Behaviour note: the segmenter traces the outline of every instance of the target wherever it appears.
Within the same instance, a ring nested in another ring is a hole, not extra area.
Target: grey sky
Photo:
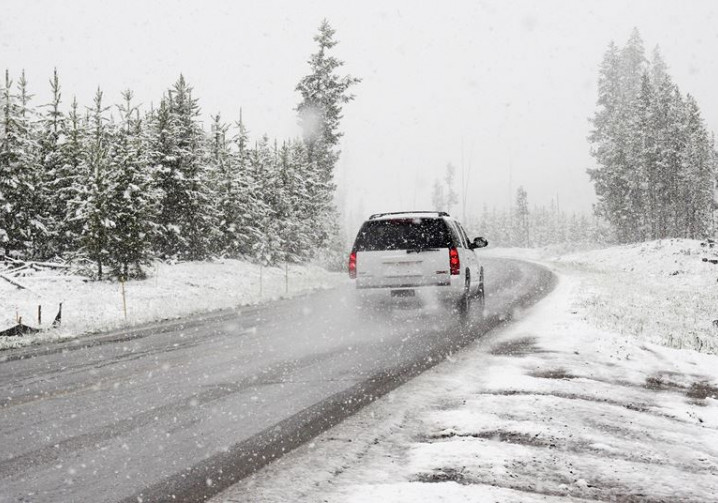
[[[509,191],[509,169],[514,190],[521,183],[528,191],[530,204],[547,204],[559,193],[562,209],[589,211],[594,195],[585,170],[593,164],[586,140],[589,117],[595,108],[597,68],[610,39],[623,45],[635,25],[640,30],[649,53],[657,43],[681,89],[696,96],[710,129],[718,132],[718,27],[717,8],[712,1],[527,1],[385,2],[301,2],[288,0],[256,2],[207,1],[115,2],[77,1],[5,1],[0,22],[0,63],[15,75],[25,67],[37,103],[47,98],[47,80],[57,65],[66,101],[75,93],[82,104],[89,104],[98,84],[111,102],[118,102],[121,89],[133,88],[139,101],[149,106],[183,72],[195,90],[206,118],[220,110],[226,120],[236,120],[241,106],[252,135],[284,138],[299,134],[293,109],[299,99],[293,87],[307,69],[306,61],[315,48],[312,38],[323,16],[337,29],[337,55],[346,61],[345,70],[364,80],[354,91],[357,99],[345,108],[343,155],[338,179],[349,210],[358,216],[377,211],[429,207],[432,179],[443,174],[447,161],[461,169],[463,148],[464,169],[470,169],[470,210],[505,205],[514,197]]]

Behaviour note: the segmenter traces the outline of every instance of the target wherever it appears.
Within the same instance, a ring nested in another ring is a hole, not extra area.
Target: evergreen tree
[[[219,112],[212,119],[210,138],[208,149],[208,160],[213,178],[213,184],[216,196],[215,206],[216,210],[215,216],[217,232],[212,249],[221,255],[228,256],[236,256],[238,252],[238,241],[236,237],[237,209],[237,176],[234,170],[236,165],[232,163],[231,154],[227,137],[228,125],[222,122]]]
[[[690,238],[704,238],[712,226],[713,191],[718,165],[714,144],[706,129],[697,104],[692,96],[688,95],[686,99],[684,126],[686,137],[686,145],[681,156],[682,165],[686,167],[683,184],[684,206],[683,211],[686,223],[686,236]]]
[[[323,20],[314,39],[319,44],[319,49],[309,60],[311,72],[300,81],[296,89],[301,93],[302,101],[297,108],[310,162],[315,162],[322,168],[324,181],[330,181],[338,154],[336,148],[342,135],[339,129],[341,119],[342,106],[355,98],[347,91],[361,80],[348,75],[339,77],[336,72],[345,63],[328,53],[338,43],[334,39],[335,30],[331,28],[327,20]]]
[[[647,60],[645,54],[644,43],[637,28],[634,28],[627,43],[621,51],[620,56],[620,68],[621,84],[620,88],[621,94],[621,102],[624,107],[630,104],[639,91],[642,84],[643,75],[646,70]]]
[[[268,265],[284,260],[282,251],[283,245],[280,235],[279,206],[282,195],[278,178],[279,172],[277,151],[271,147],[269,139],[265,134],[250,152],[250,167],[253,178],[257,184],[258,191],[262,197],[262,206],[255,216],[261,233],[258,240],[253,243],[252,255],[261,265]]]
[[[300,262],[309,259],[313,248],[313,231],[311,223],[303,217],[309,210],[309,193],[304,174],[309,168],[304,144],[299,141],[294,141],[288,144],[284,143],[280,151],[280,167],[279,178],[282,188],[283,196],[279,210],[279,215],[282,222],[280,231],[284,249],[285,260],[293,262]]]
[[[660,174],[657,169],[658,149],[652,105],[655,99],[655,92],[647,73],[643,73],[640,91],[632,104],[629,130],[626,132],[628,143],[627,165],[624,169],[624,177],[627,188],[626,198],[622,203],[625,216],[621,224],[626,234],[632,240],[644,240],[651,235],[656,226],[654,222],[658,203],[656,196],[657,189],[661,184]]]
[[[12,91],[13,83],[6,69],[0,104],[2,111],[2,124],[0,128],[0,239],[6,256],[12,252],[23,254],[27,252],[31,236],[30,228],[32,217],[29,206],[32,188],[31,177],[27,166],[33,161],[28,155],[28,126],[26,100]]]
[[[45,244],[36,243],[36,247],[43,258],[47,258],[67,251],[62,234],[67,211],[67,201],[63,196],[67,194],[69,178],[63,169],[64,162],[62,148],[65,141],[66,117],[60,108],[61,102],[61,91],[57,69],[55,69],[50,80],[51,98],[50,102],[44,105],[45,110],[40,119],[39,148],[39,158],[41,165],[41,173],[42,185],[39,189],[44,204],[38,216],[46,227],[47,231]]]
[[[652,219],[651,238],[662,238],[682,235],[685,224],[680,203],[682,179],[685,170],[681,160],[681,153],[685,148],[686,137],[683,128],[684,103],[680,92],[665,71],[665,64],[655,59],[659,56],[654,55],[654,60],[663,69],[659,72],[654,70],[655,94],[652,115],[653,122],[651,126],[656,142],[656,155],[653,181],[650,186],[653,191],[652,198],[655,203],[654,209],[649,215]]]
[[[252,256],[255,243],[261,239],[262,233],[259,223],[266,210],[266,206],[261,196],[261,189],[253,171],[251,161],[252,155],[249,146],[249,133],[243,121],[240,110],[240,118],[236,125],[237,132],[233,139],[235,151],[231,158],[234,176],[233,194],[233,202],[235,206],[234,239],[234,247],[238,256]]]
[[[169,99],[164,95],[157,110],[150,113],[148,119],[150,123],[149,146],[148,156],[153,180],[153,185],[159,192],[157,223],[158,228],[155,237],[154,250],[163,258],[170,258],[176,255],[180,249],[181,235],[178,223],[182,196],[181,184],[183,180],[178,170],[175,156],[176,140],[172,126]]]
[[[154,197],[143,141],[142,122],[139,117],[139,110],[132,104],[133,94],[129,89],[122,93],[123,103],[117,107],[120,114],[121,121],[116,129],[109,153],[108,164],[109,191],[108,204],[108,212],[114,224],[108,230],[108,259],[112,265],[114,275],[125,280],[133,274],[142,278],[141,264],[147,262],[150,256],[150,238],[154,216]],[[130,265],[135,265],[135,272],[130,271]]]
[[[227,137],[229,127],[221,121],[218,113],[213,119],[211,140],[209,146],[209,156],[210,170],[214,178],[213,184],[216,197],[216,252],[224,256],[239,257],[251,255],[252,245],[260,239],[261,232],[257,227],[257,215],[263,213],[264,201],[258,200],[256,183],[250,171],[250,155],[247,147],[248,134],[241,118],[237,124],[238,132],[232,142]],[[233,142],[236,148],[235,153],[229,148]]]
[[[45,217],[48,194],[45,189],[39,148],[36,112],[30,103],[32,96],[29,92],[24,69],[18,81],[20,149],[20,155],[19,160],[21,185],[24,189],[23,204],[19,205],[15,213],[16,218],[27,226],[25,230],[26,240],[25,246],[27,255],[34,258],[43,257],[46,247],[48,232]]]
[[[341,108],[354,98],[347,90],[360,80],[338,74],[343,63],[329,53],[336,44],[332,28],[324,20],[315,39],[319,47],[309,62],[312,71],[296,85],[301,97],[297,110],[304,134],[302,140],[279,143],[266,137],[250,149],[248,133],[240,119],[237,136],[228,140],[229,127],[217,115],[208,136],[200,125],[198,103],[183,76],[166,92],[156,110],[152,109],[142,117],[129,91],[124,93],[117,124],[110,116],[99,87],[92,107],[83,115],[74,99],[66,115],[62,109],[62,94],[57,69],[50,80],[51,97],[38,114],[33,107],[24,72],[14,87],[8,71],[0,93],[0,245],[4,253],[43,259],[55,256],[88,258],[96,264],[98,279],[110,272],[124,279],[141,272],[140,265],[153,257],[198,260],[217,252],[225,256],[252,257],[264,263],[308,260],[319,247],[341,252],[341,241],[333,199],[335,189],[333,174],[339,154]],[[456,204],[449,188],[449,205]],[[450,186],[453,174],[446,174]]]
[[[529,214],[527,193],[523,187],[519,186],[516,196],[516,208],[514,214],[516,222],[515,235],[514,243],[518,246],[526,247],[530,246],[529,223]]]
[[[596,207],[597,213],[612,222],[618,229],[623,241],[628,240],[628,233],[623,230],[621,224],[628,219],[624,202],[628,199],[628,183],[625,170],[627,151],[626,136],[629,129],[625,115],[626,106],[623,102],[622,81],[620,70],[620,53],[615,44],[611,43],[605,55],[599,71],[598,96],[598,109],[592,120],[593,128],[588,140],[594,145],[591,152],[601,167],[587,170],[594,184],[598,201]]]
[[[291,161],[293,165],[293,173],[297,181],[296,196],[296,214],[295,219],[299,220],[299,227],[298,246],[302,251],[302,255],[304,259],[310,259],[314,247],[313,236],[314,229],[311,222],[302,216],[311,213],[312,197],[312,184],[316,177],[312,176],[305,177],[304,173],[310,173],[313,167],[309,160],[305,145],[299,139],[292,142],[292,150]],[[339,238],[338,233],[335,237]]]
[[[335,214],[332,204],[334,191],[333,174],[339,155],[338,145],[341,137],[340,124],[342,116],[342,106],[355,97],[347,91],[361,80],[348,75],[340,76],[337,72],[344,63],[329,53],[337,43],[334,39],[335,32],[325,19],[319,27],[319,32],[314,38],[320,48],[309,59],[310,73],[301,79],[296,88],[301,95],[302,100],[297,107],[299,122],[302,128],[308,162],[315,166],[308,173],[316,176],[310,195],[313,202],[310,213],[307,217],[325,226],[315,235],[315,246],[326,246],[332,228],[336,227]]]
[[[619,242],[676,237],[697,237],[710,227],[713,202],[712,185],[716,170],[712,145],[708,134],[701,122],[697,105],[684,100],[657,48],[648,67],[643,51],[643,43],[635,29],[626,46],[620,51],[611,43],[599,71],[598,109],[593,118],[593,130],[589,138],[599,167],[589,170],[598,198],[596,211],[612,225]]]
[[[434,183],[432,190],[432,194],[431,198],[433,207],[438,211],[446,211],[447,205],[446,199],[443,186],[437,178]]]
[[[98,88],[94,100],[94,105],[90,112],[87,134],[84,145],[80,171],[86,177],[78,199],[71,202],[74,215],[82,225],[81,236],[82,252],[97,265],[97,279],[102,279],[109,259],[108,246],[110,233],[115,224],[111,211],[110,200],[112,193],[111,180],[109,170],[109,155],[112,138],[112,126],[105,114],[109,108],[103,105],[103,92]]]
[[[150,155],[156,184],[161,191],[158,221],[159,227],[158,248],[162,256],[194,260],[205,258],[209,254],[212,232],[209,175],[205,161],[205,136],[199,121],[199,107],[196,99],[192,97],[192,90],[181,75],[173,87],[162,100],[154,121]]]
[[[78,101],[74,97],[66,121],[62,123],[61,136],[66,140],[59,145],[61,162],[53,184],[54,194],[52,212],[56,219],[56,244],[52,247],[59,255],[72,255],[78,252],[82,246],[81,239],[84,223],[81,214],[81,210],[86,193],[89,176],[86,159],[86,144],[89,133],[86,120],[80,115]]]

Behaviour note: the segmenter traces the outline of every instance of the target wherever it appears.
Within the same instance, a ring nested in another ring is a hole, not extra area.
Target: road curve
[[[485,259],[487,299],[485,317],[474,311],[468,327],[442,309],[421,309],[411,306],[386,310],[358,309],[350,286],[265,305],[153,325],[131,331],[105,334],[46,348],[29,348],[0,352],[0,502],[119,501],[203,501],[335,424],[363,406],[442,360],[445,356],[510,319],[514,310],[536,302],[553,288],[555,278],[546,268],[518,261]]]

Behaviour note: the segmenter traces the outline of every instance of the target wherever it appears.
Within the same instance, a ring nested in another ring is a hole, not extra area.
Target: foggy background
[[[595,196],[585,169],[594,165],[586,139],[595,107],[599,63],[611,39],[622,46],[635,25],[640,31],[649,56],[657,43],[680,90],[695,95],[710,131],[718,131],[718,98],[716,94],[718,27],[714,2],[642,1],[518,1],[480,2],[471,0],[438,7],[437,2],[365,2],[350,4],[331,2],[128,1],[123,3],[6,1],[0,21],[0,61],[16,78],[24,67],[35,106],[47,101],[53,67],[58,66],[65,108],[76,94],[80,104],[89,106],[99,84],[109,102],[119,102],[121,90],[131,88],[144,109],[158,103],[163,93],[183,72],[199,101],[207,130],[210,114],[221,112],[224,121],[238,120],[240,107],[253,140],[265,133],[278,138],[299,136],[295,108],[300,98],[293,88],[308,69],[306,61],[315,49],[314,34],[325,16],[336,31],[335,55],[347,63],[342,70],[364,80],[352,89],[357,98],[344,108],[342,155],[337,172],[340,208],[345,212],[348,231],[372,212],[430,208],[433,179],[443,177],[448,161],[457,167],[457,190],[463,174],[469,177],[468,214],[484,207],[506,207],[513,201],[518,184],[526,187],[530,205],[547,205],[558,196],[562,210],[589,212]]]

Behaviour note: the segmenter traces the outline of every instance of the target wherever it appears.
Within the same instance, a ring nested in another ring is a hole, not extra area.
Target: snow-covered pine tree
[[[213,119],[209,148],[209,162],[213,178],[213,185],[216,196],[216,252],[223,256],[238,257],[251,255],[252,245],[260,239],[260,232],[257,226],[256,215],[261,213],[264,202],[257,199],[258,188],[250,170],[250,158],[247,146],[248,134],[240,114],[240,119],[237,125],[238,132],[232,141],[227,137],[229,126],[221,121],[219,113]],[[234,152],[229,148],[232,142],[236,148]]]
[[[234,179],[233,183],[235,220],[234,225],[234,234],[232,247],[236,250],[236,255],[240,257],[252,257],[255,243],[259,242],[262,238],[262,232],[259,226],[263,216],[267,210],[266,206],[261,196],[261,188],[253,170],[252,161],[252,150],[249,145],[249,132],[245,125],[240,110],[240,117],[236,125],[236,133],[232,140],[235,149],[230,159]]]
[[[306,148],[303,142],[299,140],[293,140],[289,146],[289,166],[287,178],[289,196],[291,200],[289,217],[292,223],[287,239],[292,239],[286,246],[291,259],[298,261],[309,260],[314,250],[314,244],[313,239],[314,231],[312,222],[305,217],[311,213],[311,198],[312,188],[310,184],[316,177],[306,175],[312,168],[312,164],[309,163]]]
[[[565,211],[559,211],[556,215],[556,223],[555,221],[556,229],[555,233],[556,239],[555,243],[563,243],[568,242],[569,238],[568,233],[568,218],[566,215]]]
[[[456,169],[451,163],[447,163],[445,172],[444,181],[446,185],[446,212],[451,213],[453,206],[458,203],[458,195],[454,187]]]
[[[640,36],[635,29],[626,46],[619,52],[614,45],[610,46],[600,70],[598,110],[593,119],[594,129],[589,139],[599,167],[589,171],[598,195],[597,211],[607,219],[614,229],[619,242],[685,236],[687,231],[684,201],[691,185],[682,153],[686,148],[687,141],[683,120],[685,106],[679,90],[672,80],[658,48],[654,51],[651,64],[647,65]]]
[[[85,139],[80,169],[81,174],[86,176],[86,180],[77,180],[84,185],[79,194],[80,198],[71,201],[74,217],[78,219],[82,226],[81,235],[81,252],[97,265],[97,279],[102,279],[109,259],[108,246],[109,234],[115,223],[110,213],[111,179],[109,172],[109,154],[111,146],[113,126],[109,122],[106,113],[109,108],[103,105],[103,92],[98,87],[94,99],[94,105],[90,111],[87,135]]]
[[[444,191],[444,187],[438,179],[436,179],[432,187],[432,193],[431,197],[433,208],[437,211],[447,211],[447,202],[446,197]]]
[[[681,191],[685,168],[681,160],[681,152],[685,149],[686,135],[683,127],[684,103],[680,92],[665,70],[665,66],[657,52],[654,56],[654,63],[661,71],[653,69],[655,94],[653,118],[657,148],[656,171],[658,180],[654,196],[657,206],[654,216],[655,226],[652,233],[652,239],[683,236],[685,224],[681,201]]]
[[[301,79],[296,88],[301,95],[302,99],[297,108],[309,163],[316,166],[310,171],[318,177],[313,186],[312,213],[305,217],[319,223],[325,222],[327,227],[317,234],[315,246],[319,247],[326,246],[330,239],[332,228],[336,228],[335,213],[332,202],[335,188],[333,181],[334,169],[340,153],[338,147],[340,139],[343,134],[340,130],[343,106],[355,97],[347,91],[361,80],[350,75],[340,76],[337,72],[344,63],[329,52],[338,43],[334,38],[335,32],[325,18],[320,25],[318,34],[314,38],[318,45],[318,51],[311,55],[309,62],[311,72]]]
[[[590,219],[587,214],[582,213],[579,217],[578,225],[581,232],[581,242],[585,244],[599,243],[600,241],[595,240],[594,237],[596,234],[596,230],[594,227],[594,223],[595,219]]]
[[[236,238],[237,207],[236,192],[237,177],[234,172],[227,134],[229,127],[226,123],[222,122],[221,116],[218,112],[212,119],[210,135],[207,149],[208,163],[212,177],[212,184],[216,197],[214,201],[216,235],[212,237],[212,250],[222,256],[237,256],[238,242]]]
[[[306,151],[302,142],[294,141],[289,144],[285,142],[279,150],[279,182],[282,188],[282,196],[278,209],[278,217],[281,221],[280,232],[281,241],[283,244],[284,260],[292,262],[302,262],[310,257],[312,249],[311,228],[304,216],[307,211],[309,197],[304,177],[304,173],[307,167]]]
[[[38,140],[38,128],[36,112],[30,103],[32,96],[28,90],[27,80],[23,69],[18,80],[19,115],[18,120],[19,125],[21,154],[19,160],[21,185],[24,193],[20,195],[24,200],[23,204],[17,207],[15,214],[16,218],[27,225],[26,232],[27,239],[25,246],[27,255],[36,258],[42,258],[47,244],[47,231],[45,215],[49,195],[45,189]]]
[[[618,113],[614,125],[614,137],[621,146],[618,151],[619,157],[615,160],[618,162],[619,178],[617,182],[618,192],[622,197],[619,203],[621,208],[616,222],[627,242],[642,239],[646,232],[645,197],[645,166],[642,162],[641,140],[646,138],[646,130],[635,131],[635,123],[648,119],[642,116],[637,118],[643,107],[649,108],[653,90],[649,80],[644,79],[647,66],[644,45],[638,30],[634,28],[627,43],[620,52],[618,75],[620,84],[619,91]],[[565,234],[567,228],[567,217],[561,214],[562,225]],[[643,98],[638,97],[643,92]]]
[[[684,179],[684,209],[685,223],[684,236],[694,239],[704,238],[712,227],[713,195],[714,180],[718,171],[718,164],[714,144],[706,129],[697,104],[694,98],[689,94],[686,98],[685,106],[684,127],[686,141],[685,148],[681,154],[682,164],[685,168]]]
[[[530,247],[529,210],[527,193],[523,187],[524,186],[519,186],[516,195],[516,207],[514,213],[515,224],[513,226],[515,236],[513,239],[515,245],[523,247]]]
[[[626,44],[620,52],[620,64],[619,68],[621,83],[620,88],[621,102],[624,107],[629,105],[633,100],[640,90],[642,83],[644,72],[646,71],[648,62],[645,53],[644,43],[638,29],[634,27]]]
[[[624,216],[621,227],[630,241],[642,241],[648,239],[656,227],[657,205],[657,188],[661,184],[660,174],[657,169],[658,151],[653,104],[655,100],[655,92],[647,72],[644,72],[641,79],[641,87],[630,108],[629,128],[625,133],[628,144],[624,178],[627,189],[626,198],[623,202]]]
[[[612,41],[604,57],[599,70],[597,110],[592,119],[593,129],[588,139],[592,146],[591,152],[599,166],[587,171],[594,184],[597,197],[596,211],[617,227],[621,241],[629,241],[628,233],[623,230],[622,223],[627,217],[625,203],[629,197],[626,176],[627,167],[626,158],[628,148],[626,144],[626,133],[629,129],[627,122],[627,108],[623,100],[620,51]]]
[[[576,213],[574,211],[568,219],[567,228],[567,242],[573,245],[583,242],[583,234],[584,230],[580,226],[579,219]]]
[[[64,159],[62,150],[65,139],[66,120],[64,112],[60,108],[62,95],[57,69],[54,69],[53,76],[50,80],[51,101],[43,106],[44,110],[40,118],[39,145],[39,157],[42,173],[42,196],[44,203],[40,217],[47,230],[47,239],[45,245],[40,252],[40,256],[47,258],[61,254],[67,250],[63,233],[67,210],[67,201],[63,196],[67,194],[68,184],[71,180],[63,170]]]
[[[252,177],[256,182],[257,192],[261,196],[262,204],[255,216],[259,233],[258,240],[253,243],[252,257],[262,265],[269,265],[282,261],[284,257],[280,233],[279,203],[282,196],[279,180],[278,153],[270,144],[268,136],[264,135],[250,152],[249,158]]]
[[[81,238],[84,224],[81,216],[78,212],[82,206],[82,202],[86,196],[87,184],[89,173],[85,171],[89,165],[85,162],[86,154],[86,143],[88,135],[88,126],[86,120],[80,115],[77,101],[74,96],[67,118],[62,124],[60,136],[65,140],[59,145],[61,161],[54,181],[55,191],[52,208],[52,212],[56,219],[57,231],[55,235],[56,243],[53,247],[57,254],[73,256],[82,248]]]
[[[121,122],[116,126],[108,158],[108,182],[109,195],[107,205],[107,213],[115,225],[107,229],[107,240],[108,260],[113,269],[113,275],[124,280],[132,277],[144,277],[141,265],[147,262],[151,254],[151,244],[150,239],[155,213],[153,190],[144,147],[142,125],[138,110],[132,102],[133,94],[129,89],[122,93],[123,104],[117,106]],[[129,269],[134,265],[134,270]]]
[[[545,207],[534,206],[530,213],[530,220],[531,238],[533,246],[545,246],[547,243],[547,216],[548,212]]]
[[[600,167],[588,171],[594,183],[598,199],[597,211],[615,226],[620,242],[628,242],[636,239],[643,224],[635,219],[644,217],[639,211],[643,206],[643,193],[639,181],[640,171],[632,164],[631,157],[635,161],[637,153],[634,131],[631,126],[634,121],[635,101],[641,89],[643,76],[646,69],[646,61],[643,43],[639,33],[635,28],[626,46],[621,51],[611,42],[599,70],[598,109],[592,120],[594,128],[588,140],[593,144],[592,152]]]
[[[294,247],[293,238],[296,233],[296,226],[293,218],[294,206],[295,201],[292,193],[294,189],[293,184],[294,180],[291,171],[293,166],[290,161],[290,150],[285,141],[280,147],[274,146],[275,167],[276,171],[275,180],[278,196],[275,207],[275,213],[278,225],[279,243],[280,241],[282,246],[281,261],[296,261],[296,255],[292,253]]]
[[[199,120],[200,111],[198,101],[192,97],[192,89],[181,75],[169,94],[171,126],[176,140],[175,162],[182,179],[179,187],[181,191],[179,225],[185,248],[180,250],[180,255],[189,260],[199,260],[207,257],[210,250],[212,228],[211,201],[213,197],[209,183],[210,177],[205,161],[205,136]]]
[[[13,83],[6,69],[4,86],[0,95],[0,106],[2,110],[2,122],[0,126],[0,242],[6,255],[13,254],[27,254],[31,235],[30,230],[32,216],[30,212],[30,177],[27,171],[28,161],[27,150],[27,117],[23,118],[23,108],[20,97],[13,90]]]
[[[588,140],[593,144],[592,152],[599,165],[597,169],[589,170],[598,198],[597,210],[613,227],[619,242],[672,237],[700,237],[712,227],[713,188],[716,171],[714,149],[695,102],[688,104],[671,78],[658,48],[654,51],[651,63],[647,68],[641,38],[635,30],[629,41],[620,52],[611,44],[600,70],[598,110],[593,119],[594,129]],[[596,234],[606,235],[605,230],[596,225]],[[643,75],[637,85],[639,72]]]
[[[181,247],[181,232],[178,224],[180,212],[180,202],[182,198],[181,184],[183,179],[178,171],[175,157],[176,141],[171,124],[171,116],[169,99],[166,94],[160,102],[158,109],[148,115],[148,127],[150,131],[148,138],[148,156],[153,183],[159,194],[158,202],[157,227],[153,248],[159,256],[166,259],[176,256]]]
[[[199,121],[200,110],[196,99],[192,98],[192,89],[181,74],[179,79],[163,98],[153,120],[151,148],[152,169],[156,187],[161,190],[158,221],[159,226],[157,248],[162,256],[194,260],[205,258],[209,254],[212,228],[210,202],[212,197],[205,157],[205,137]]]

